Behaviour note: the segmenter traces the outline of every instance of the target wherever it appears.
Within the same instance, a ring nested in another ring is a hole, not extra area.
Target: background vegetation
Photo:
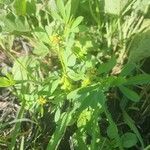
[[[0,106],[1,117],[0,122],[0,149],[19,150],[90,150],[149,150],[150,148],[150,83],[150,15],[150,0],[0,0],[0,75],[0,85],[1,89]]]

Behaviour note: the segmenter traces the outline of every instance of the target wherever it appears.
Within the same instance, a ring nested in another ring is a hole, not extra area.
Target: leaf
[[[128,132],[124,134],[123,134],[121,138],[123,147],[127,148],[134,147],[132,146],[136,145],[137,141],[138,141],[136,135],[134,133]]]
[[[11,86],[15,84],[15,81],[13,79],[4,77],[0,77],[0,87],[7,87]]]
[[[1,18],[2,23],[3,21],[2,30],[6,32],[13,33],[11,32],[18,34],[18,32],[29,32],[30,30],[29,24],[27,22],[26,18],[22,16],[15,16],[11,13],[10,13],[5,16],[2,17],[4,18]]]
[[[149,145],[145,148],[143,149],[145,150],[149,150],[150,149],[150,145]]]
[[[59,108],[56,109],[58,110],[56,110],[54,119],[56,123],[60,118],[61,114],[61,113]]]
[[[35,34],[38,39],[39,40],[45,43],[49,44],[50,42],[50,40],[46,32],[43,28],[38,27],[36,28],[35,28],[34,32],[33,30],[34,36]]]
[[[146,11],[146,7],[147,9],[149,5],[150,7],[150,1],[148,0],[136,0],[135,4],[133,5],[133,9],[137,11],[142,11],[140,12],[145,13]]]
[[[146,74],[141,74],[137,75],[133,77],[131,77],[127,80],[126,85],[137,85],[150,84],[150,75]]]
[[[25,15],[26,13],[26,0],[15,0],[14,3],[14,7],[16,11],[17,15]]]
[[[150,30],[150,19],[144,19],[141,26],[141,30],[142,30],[146,29],[144,30]]]
[[[92,115],[92,111],[87,109],[86,109],[82,111],[79,116],[77,122],[77,127],[85,126],[87,123],[88,122],[90,121]]]
[[[117,137],[118,131],[117,126],[116,125],[110,124],[107,129],[107,136],[108,134],[109,138],[114,139]]]
[[[72,67],[76,64],[76,57],[73,52],[67,59],[67,66]]]
[[[80,1],[81,0],[71,0],[71,4],[73,7],[71,9],[71,14],[75,15],[77,11]]]
[[[113,69],[113,68],[116,64],[116,59],[117,58],[113,57],[106,63],[101,64],[99,68],[98,69],[99,73],[102,74],[103,73],[107,73]]]
[[[70,100],[75,100],[80,98],[79,90],[81,89],[77,89],[73,91],[72,91],[67,95],[67,99]]]
[[[79,17],[78,16],[72,24],[71,28],[71,32],[72,31],[82,22],[83,18],[84,17],[80,16]]]
[[[120,86],[119,88],[122,93],[129,99],[134,102],[138,102],[140,100],[140,96],[135,92],[128,88],[123,86]]]
[[[71,0],[68,0],[68,1],[65,7],[66,13],[65,22],[67,23],[69,21],[71,12]]]
[[[19,80],[23,81],[24,80],[28,80],[30,76],[33,80],[33,76],[32,76],[34,71],[33,71],[38,64],[39,66],[38,62],[35,57],[29,56],[21,56],[15,60],[12,68],[12,73],[15,80]]]
[[[26,8],[26,13],[29,15],[33,15],[31,14],[35,15],[36,13],[36,4],[35,0],[33,0],[29,1],[31,2],[27,1]]]
[[[60,82],[59,80],[56,80],[52,82],[51,93],[52,94],[57,88]]]
[[[56,129],[55,131],[50,139],[48,144],[46,150],[54,150],[58,149],[59,144],[65,133],[67,127],[69,123],[72,118],[72,111],[69,112],[61,114],[61,119],[59,119],[57,124],[59,125],[55,127],[57,128]]]
[[[105,0],[105,12],[109,14],[119,15],[120,13],[126,5],[127,4],[129,0]]]
[[[127,63],[122,70],[120,74],[120,76],[126,76],[130,74],[135,68],[136,67],[134,63]]]
[[[57,0],[57,6],[63,18],[65,19],[66,16],[64,3],[63,0]]]
[[[19,62],[20,60],[23,65],[22,67],[17,61],[15,61],[12,69],[12,74],[14,75],[14,79],[17,80],[27,80],[28,78],[27,77],[27,73],[25,69],[23,67],[24,66],[25,68],[24,64],[26,63],[27,60],[28,62],[27,58],[24,58],[24,60],[21,58],[20,57]]]
[[[141,136],[137,128],[134,123],[134,122],[131,117],[127,114],[127,112],[122,109],[123,113],[123,117],[125,122],[136,135],[140,142],[142,147],[143,150],[144,148],[144,144]]]
[[[54,0],[50,0],[48,4],[50,5],[47,6],[50,11],[51,15],[52,16],[54,20],[59,20],[57,21],[63,22],[62,18],[59,14],[58,9],[56,3],[56,1]]]
[[[126,83],[127,80],[123,77],[115,77],[117,78],[113,78],[113,79],[112,83],[111,83],[113,87],[116,86],[120,86]]]
[[[93,90],[95,89],[91,90],[89,88],[89,93],[83,100],[81,96],[79,100],[78,100],[80,103],[80,107],[78,111],[80,112],[81,111],[85,109],[90,106],[90,107],[94,109],[99,105],[104,105],[106,100],[106,98],[103,92],[101,92],[103,91],[99,89]]]
[[[133,40],[133,41],[130,48],[129,59],[129,63],[133,63],[138,62],[141,60],[150,56],[150,30],[146,31],[146,32],[141,34],[141,33],[136,36],[135,37]]]
[[[33,53],[39,56],[43,56],[42,57],[46,56],[49,52],[49,50],[45,44],[44,46],[44,43],[40,41],[41,42],[36,42],[35,47],[33,51]]]
[[[84,78],[84,74],[82,73],[77,73],[72,70],[68,68],[67,70],[68,74],[68,77],[74,81],[78,81]]]

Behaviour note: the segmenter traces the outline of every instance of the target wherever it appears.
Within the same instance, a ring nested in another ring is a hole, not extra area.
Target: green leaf
[[[33,71],[35,74],[35,66],[36,68],[39,64],[35,57],[31,56],[21,56],[15,60],[12,68],[12,72],[14,79],[14,80],[18,80],[22,81],[25,80],[29,80],[29,76],[30,77],[35,80],[35,78],[33,76]]]
[[[33,51],[33,53],[39,56],[43,56],[42,57],[46,56],[49,52],[49,50],[45,44],[44,46],[44,43],[40,41],[41,42],[36,42],[35,47]]]
[[[0,77],[0,87],[7,87],[11,86],[15,84],[15,81],[13,79],[4,77]]]
[[[138,102],[140,100],[140,96],[135,92],[128,88],[123,86],[120,86],[119,88],[120,90],[126,97],[134,102]]]
[[[136,67],[134,63],[127,63],[122,70],[120,74],[120,76],[126,76],[130,74],[135,68]]]
[[[143,150],[144,148],[144,144],[141,136],[137,128],[134,123],[134,122],[130,116],[128,115],[126,111],[123,110],[125,109],[122,109],[123,113],[123,117],[125,122],[136,135],[140,142]]]
[[[77,127],[85,126],[87,123],[88,122],[90,121],[92,115],[92,111],[87,109],[86,109],[82,111],[78,118],[77,123]]]
[[[128,132],[124,134],[123,134],[121,138],[123,147],[127,148],[134,147],[132,146],[136,145],[137,141],[138,141],[136,135],[134,133]]]
[[[146,11],[146,7],[147,9],[150,5],[150,1],[148,0],[136,0],[135,4],[133,5],[133,9],[137,11],[139,11],[143,13],[147,12]]]
[[[117,78],[113,78],[113,79],[112,83],[111,83],[113,87],[116,86],[120,86],[126,83],[127,80],[123,77],[115,77]]]
[[[16,11],[17,15],[25,15],[26,13],[26,0],[15,0],[14,3],[14,7]]]
[[[109,138],[114,139],[117,137],[118,131],[117,126],[116,125],[110,124],[107,129],[107,136],[108,134]]]
[[[139,62],[141,60],[150,56],[150,41],[149,43],[150,39],[150,30],[146,31],[146,32],[141,34],[141,33],[136,36],[135,37],[133,40],[133,41],[130,48],[129,61],[130,63],[135,62]]]
[[[51,93],[52,94],[57,88],[60,82],[60,80],[56,80],[52,82]]]
[[[83,18],[84,17],[80,16],[79,17],[78,16],[72,24],[71,28],[71,32],[72,31],[82,22]]]
[[[66,17],[65,22],[67,23],[69,21],[71,13],[71,0],[68,0],[68,1],[65,7],[66,11]]]
[[[82,93],[82,96],[81,96],[79,100],[78,100],[80,104],[80,107],[78,111],[81,111],[85,109],[90,106],[90,107],[94,109],[99,105],[104,105],[106,100],[106,98],[104,94],[101,89],[93,90],[95,89],[91,90],[89,87],[88,91],[89,89],[89,92],[87,96],[86,95],[87,93]],[[85,98],[83,97],[86,96]],[[83,94],[84,94],[85,94],[84,96]]]
[[[76,63],[76,57],[73,52],[72,55],[71,53],[69,57],[68,55],[67,62],[67,66],[71,67],[75,65]]]
[[[75,100],[80,98],[80,95],[79,90],[81,89],[77,89],[73,91],[72,91],[67,95],[67,99],[70,100]]]
[[[54,119],[56,123],[60,118],[61,114],[61,112],[59,108],[58,107],[57,110],[56,110]]]
[[[34,33],[34,34],[38,39],[39,40],[45,43],[49,44],[50,43],[50,39],[49,39],[48,35],[45,30],[39,27],[38,27],[36,28],[35,29],[33,33]]]
[[[147,30],[150,30],[150,19],[145,18],[143,21],[142,25],[141,26],[141,30],[145,30],[143,29]]]
[[[59,119],[57,123],[59,125],[55,127],[57,128],[56,129],[54,133],[50,139],[48,144],[46,150],[54,150],[58,149],[59,144],[65,133],[67,127],[69,123],[72,118],[72,113],[71,111],[66,113],[61,114],[61,119]]]
[[[146,74],[139,74],[141,75],[137,75],[133,77],[131,77],[127,80],[126,85],[138,85],[149,84],[150,82],[150,75]]]
[[[145,148],[143,149],[145,150],[149,150],[150,149],[150,145],[149,145]]]
[[[30,15],[34,14],[35,16],[36,12],[36,4],[35,0],[30,0],[30,3],[28,0],[26,6],[26,11],[28,15]]]
[[[71,0],[71,4],[73,7],[71,9],[71,14],[75,15],[77,11],[80,1],[81,0]]]
[[[84,78],[84,74],[82,73],[77,73],[72,70],[68,68],[67,70],[68,74],[68,77],[74,81],[78,81]]]
[[[105,12],[109,14],[119,15],[120,13],[126,5],[127,4],[129,0],[105,0]]]
[[[18,34],[18,32],[29,32],[30,30],[29,24],[27,22],[26,18],[22,16],[16,16],[11,13],[7,14],[7,15],[2,17],[1,19],[2,23],[3,21],[2,30],[6,32],[13,33],[11,32]]]
[[[49,3],[49,5],[47,6],[50,11],[51,15],[52,16],[54,20],[59,20],[57,21],[63,22],[62,17],[60,16],[58,11],[59,11],[57,7],[56,2],[55,0],[50,0]]]
[[[65,19],[66,16],[64,3],[63,0],[57,0],[57,6],[63,18]]]
[[[102,74],[103,73],[107,73],[113,69],[113,68],[116,64],[116,59],[117,58],[113,57],[106,63],[101,64],[99,68],[98,69],[99,73]]]

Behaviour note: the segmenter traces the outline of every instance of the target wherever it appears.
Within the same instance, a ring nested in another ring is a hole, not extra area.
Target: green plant
[[[38,129],[31,132],[31,136],[24,135],[21,131],[21,122],[17,122],[14,129],[11,134],[11,141],[9,144],[9,149],[13,149],[17,148],[24,149],[58,149],[66,135],[68,128],[71,127],[73,131],[69,136],[68,140],[72,149],[89,149],[94,150],[99,149],[103,150],[118,149],[122,150],[135,146],[139,146],[144,150],[145,144],[141,134],[129,113],[129,106],[138,104],[142,97],[138,94],[139,86],[150,84],[150,75],[141,71],[139,63],[149,56],[149,42],[150,37],[149,26],[150,20],[147,16],[149,11],[149,2],[142,0],[140,5],[140,0],[116,0],[96,0],[92,1],[84,0],[79,1],[71,0],[53,0],[49,1],[21,0],[14,0],[10,1],[0,1],[0,11],[4,14],[0,16],[1,35],[0,42],[0,49],[10,57],[13,65],[10,72],[3,71],[4,77],[0,77],[0,87],[8,87],[17,96],[21,106],[17,119],[24,118],[25,111],[29,111],[31,119],[37,123],[31,127]],[[22,38],[21,42],[23,47],[21,51],[13,48],[16,38]],[[49,123],[45,120],[46,127],[43,125],[41,120],[48,115],[51,120],[52,129],[48,129]],[[44,137],[45,133],[47,137],[45,146],[40,147],[38,143],[40,139],[45,142]],[[118,110],[110,111],[116,103],[119,105]],[[100,127],[101,122],[105,121],[106,127]],[[125,131],[124,126],[129,126]],[[118,113],[116,119],[115,118],[115,113]],[[106,130],[105,135],[101,134]],[[22,56],[17,56],[18,52]],[[20,148],[16,143],[19,143]],[[76,126],[75,130],[72,128]],[[25,51],[23,54],[20,52]]]

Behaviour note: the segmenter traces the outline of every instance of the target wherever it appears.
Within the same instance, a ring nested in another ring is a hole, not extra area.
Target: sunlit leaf
[[[15,81],[12,79],[11,79],[4,77],[0,77],[0,87],[7,87],[11,86],[15,84]]]
[[[17,15],[25,15],[26,13],[26,0],[15,0],[14,5],[14,7],[16,11]]]
[[[83,18],[84,17],[80,16],[76,18],[71,27],[71,30],[73,30],[82,22]]]
[[[150,39],[150,29],[149,31],[145,31],[147,32],[141,34],[141,33],[136,36],[135,37],[132,43],[130,48],[129,61],[129,62],[133,63],[132,62],[136,63],[134,62],[139,62],[141,60],[150,56],[150,41],[149,43]]]
[[[122,10],[128,2],[130,0],[105,0],[105,12],[110,14],[119,15]]]
[[[57,0],[57,6],[63,18],[67,17],[66,16],[65,9],[64,1],[62,0]]]

